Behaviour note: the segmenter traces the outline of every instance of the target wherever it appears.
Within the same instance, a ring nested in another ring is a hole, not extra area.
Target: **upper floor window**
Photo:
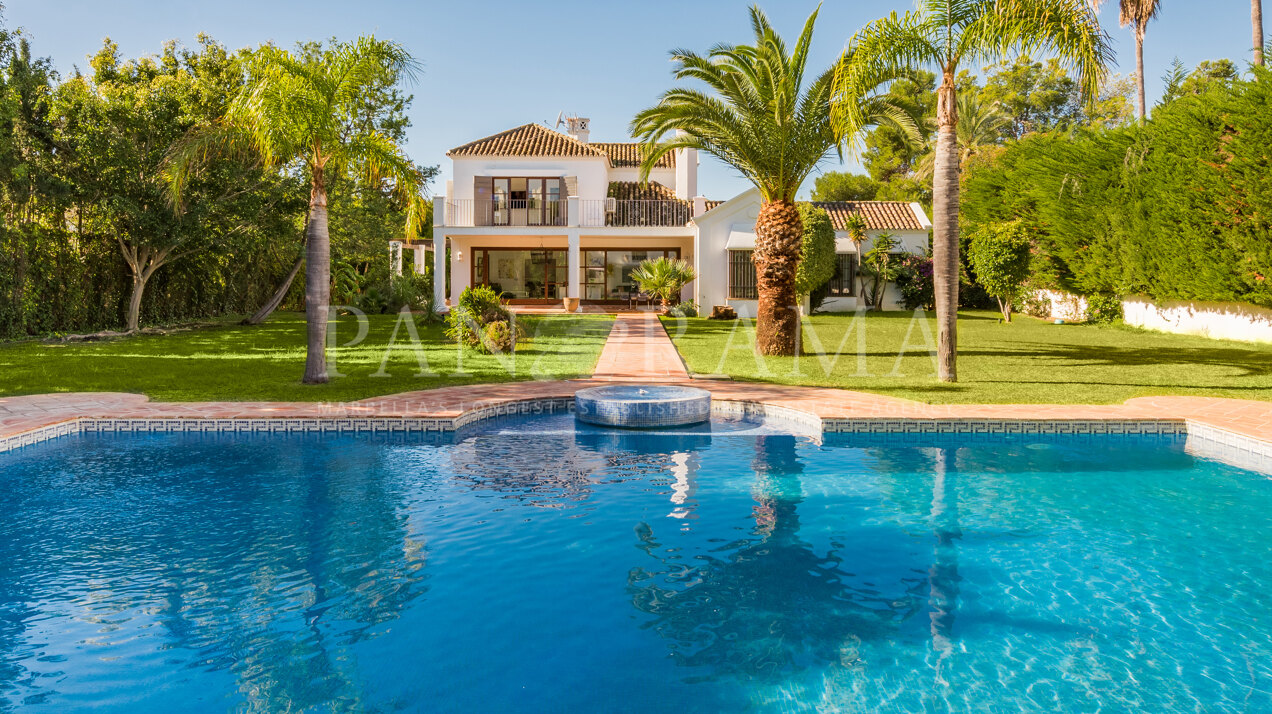
[[[475,188],[476,205],[475,215],[484,218],[480,225],[527,226],[552,225],[564,225],[566,209],[562,200],[563,179],[554,177],[477,177]]]

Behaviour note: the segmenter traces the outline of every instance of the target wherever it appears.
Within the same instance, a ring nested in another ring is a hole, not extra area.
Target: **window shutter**
[[[567,198],[571,196],[578,196],[578,181],[577,176],[564,176],[565,197]]]
[[[474,177],[473,226],[484,226],[491,225],[493,186],[493,177]]]

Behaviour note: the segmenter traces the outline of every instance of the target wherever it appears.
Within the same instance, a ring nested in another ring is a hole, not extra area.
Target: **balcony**
[[[692,207],[688,202],[677,200],[629,200],[603,199],[580,201],[580,220],[579,225],[587,227],[675,227],[687,225],[692,217]]]
[[[602,227],[681,227],[687,225],[693,216],[690,202],[678,200],[620,200],[614,199],[580,200],[446,199],[444,221],[438,225],[458,227],[551,227],[555,226]]]
[[[448,199],[446,203],[446,226],[504,226],[523,227],[546,226],[567,226],[566,201],[546,199],[497,199]]]

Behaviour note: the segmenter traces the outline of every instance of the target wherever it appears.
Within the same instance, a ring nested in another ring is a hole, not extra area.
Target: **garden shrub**
[[[679,318],[690,317],[698,317],[698,311],[697,305],[692,301],[686,301],[677,304],[669,309],[668,316]]]
[[[1109,324],[1121,320],[1123,315],[1121,298],[1115,295],[1101,294],[1087,296],[1086,320],[1091,323],[1100,324]]]
[[[924,309],[933,311],[935,303],[932,259],[925,255],[907,254],[901,257],[896,275],[895,283],[902,296],[902,301],[906,310]]]
[[[978,281],[997,301],[1004,320],[1010,322],[1013,305],[1019,296],[1029,275],[1031,261],[1029,236],[1019,222],[984,225],[973,237],[968,258],[978,277]]]
[[[515,319],[494,290],[488,286],[467,287],[461,294],[457,305],[448,313],[444,333],[449,339],[485,353],[510,350],[519,333],[510,326],[515,325]],[[501,329],[508,329],[508,339],[488,340],[492,333],[489,328],[497,323],[503,323],[505,328],[495,328],[494,334],[499,335]]]
[[[1052,301],[1048,296],[1038,291],[1034,291],[1024,295],[1020,300],[1020,311],[1029,316],[1046,319],[1051,317],[1052,313]]]

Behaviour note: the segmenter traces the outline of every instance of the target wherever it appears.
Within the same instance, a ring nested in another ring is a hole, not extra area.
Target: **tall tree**
[[[1159,14],[1161,6],[1160,0],[1119,0],[1119,23],[1123,27],[1131,26],[1135,40],[1137,92],[1139,118],[1143,121],[1146,117],[1146,95],[1143,56],[1143,44],[1148,23]],[[1092,0],[1096,8],[1106,0]]]
[[[108,39],[91,60],[92,76],[77,75],[59,86],[54,105],[58,124],[57,149],[71,158],[64,177],[74,193],[77,212],[84,231],[107,236],[116,243],[131,275],[131,291],[126,310],[126,330],[138,330],[144,292],[157,270],[188,255],[256,231],[255,226],[273,222],[278,202],[288,197],[284,183],[252,167],[226,161],[212,162],[202,176],[188,187],[186,211],[175,216],[167,202],[168,188],[159,174],[167,152],[190,129],[213,121],[242,80],[237,60],[209,38],[201,37],[198,51],[184,51],[169,42],[160,56],[122,61],[116,45]]]
[[[167,172],[172,198],[179,206],[186,183],[211,153],[227,151],[255,156],[266,166],[286,171],[299,170],[309,179],[310,193],[306,242],[306,276],[307,358],[303,382],[311,384],[328,381],[325,350],[331,286],[328,193],[332,183],[356,173],[375,186],[387,182],[406,209],[407,232],[414,236],[421,228],[425,214],[424,197],[425,173],[405,156],[398,144],[364,117],[367,95],[415,74],[416,64],[402,46],[367,35],[352,42],[332,42],[325,50],[294,53],[269,45],[256,49],[251,58],[247,83],[216,127],[192,135],[169,154]]]
[[[1253,64],[1260,66],[1264,66],[1264,38],[1262,17],[1261,0],[1251,0],[1251,14],[1253,38]]]
[[[859,105],[853,99],[872,78],[902,69],[926,66],[938,69],[941,75],[937,101],[937,142],[934,160],[933,205],[934,277],[938,323],[939,379],[949,382],[956,381],[958,280],[959,274],[958,181],[960,171],[956,80],[961,61],[993,63],[1013,53],[1047,52],[1076,70],[1088,99],[1097,95],[1113,54],[1107,36],[1100,27],[1093,8],[1084,0],[920,0],[919,9],[900,15],[895,12],[869,24],[855,36],[835,78],[834,120],[840,128],[860,126]]]
[[[763,202],[756,224],[757,241],[753,256],[757,277],[757,350],[766,355],[794,355],[799,327],[796,290],[796,270],[800,254],[803,228],[794,197],[805,179],[832,149],[854,141],[865,126],[882,121],[905,122],[901,112],[875,91],[884,81],[897,75],[862,75],[853,95],[840,98],[853,104],[859,122],[836,133],[829,119],[834,66],[806,82],[805,73],[817,12],[810,14],[794,47],[790,50],[758,7],[751,6],[750,13],[754,45],[717,45],[705,56],[686,50],[672,51],[676,79],[696,79],[706,84],[713,93],[678,87],[663,94],[658,104],[640,112],[632,122],[632,133],[646,142],[640,176],[645,181],[659,158],[676,149],[693,148],[714,156],[737,170],[759,189]]]

